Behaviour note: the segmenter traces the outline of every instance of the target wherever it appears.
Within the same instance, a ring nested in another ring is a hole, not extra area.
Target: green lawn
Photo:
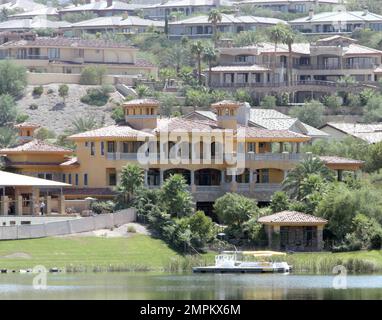
[[[25,268],[29,268],[40,264],[48,267],[58,267],[62,268],[71,266],[77,269],[81,269],[91,270],[98,266],[104,268],[109,268],[110,265],[116,269],[120,268],[160,270],[170,262],[173,258],[184,259],[170,248],[162,241],[158,239],[154,239],[145,235],[137,234],[127,238],[74,237],[56,238],[47,238],[27,240],[0,241],[0,268],[16,269]],[[22,253],[30,256],[22,258],[13,256]],[[9,258],[4,256],[13,255]]]

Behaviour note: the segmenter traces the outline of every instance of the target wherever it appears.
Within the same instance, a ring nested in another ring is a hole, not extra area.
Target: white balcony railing
[[[115,153],[107,153],[106,156],[107,160],[137,160],[137,153],[121,153],[117,152]]]
[[[246,160],[249,161],[300,161],[305,159],[306,158],[306,154],[298,153],[291,153],[286,152],[282,153],[263,153],[259,154],[253,153],[247,153],[246,156]]]

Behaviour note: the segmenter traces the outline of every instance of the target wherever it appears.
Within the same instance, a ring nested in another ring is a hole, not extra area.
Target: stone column
[[[279,147],[279,151],[281,154],[284,150],[284,144],[285,143],[281,142],[279,144],[280,149]]]
[[[21,195],[18,195],[15,199],[15,215],[21,215],[23,214],[22,209],[23,211],[23,200]]]
[[[144,172],[144,186],[147,187],[148,185],[148,169],[145,169]]]
[[[45,211],[46,215],[50,215],[52,211],[51,196],[46,196],[45,199]]]
[[[33,188],[32,191],[32,215],[39,215],[40,208],[39,197],[40,193],[38,188]]]
[[[164,178],[163,171],[161,168],[159,171],[159,176],[160,180],[159,178],[160,182],[159,180],[159,185],[162,186],[164,181]]]
[[[254,191],[255,187],[254,171],[251,169],[249,169],[249,191],[252,192]]]
[[[190,182],[191,192],[194,192],[192,193],[196,192],[195,177],[195,172],[194,170],[190,170]]]
[[[296,153],[300,153],[300,147],[301,143],[299,142],[297,142],[296,145]]]
[[[320,225],[316,227],[316,232],[317,246],[317,250],[319,251],[323,250],[324,245],[323,238],[323,230],[324,226],[322,225]]]
[[[58,199],[58,213],[61,214],[65,214],[66,207],[65,204],[65,197],[64,195],[60,195]]]
[[[276,250],[280,250],[280,240],[281,242],[280,235],[280,226],[278,225],[274,225],[272,229],[273,229],[273,233],[278,235],[278,236],[275,241],[276,242],[272,243],[272,248]]]
[[[2,196],[1,199],[1,212],[0,214],[6,216],[8,215],[9,205],[9,200],[8,196]]]

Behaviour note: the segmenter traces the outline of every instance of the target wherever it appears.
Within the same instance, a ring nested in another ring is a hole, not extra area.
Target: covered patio
[[[65,214],[65,197],[63,194],[63,187],[70,187],[69,184],[48,180],[13,173],[2,171],[0,171],[0,216],[6,216],[10,215],[19,216],[26,215],[35,216],[43,214],[45,215],[58,214]],[[59,190],[55,195],[47,191],[54,189]],[[43,207],[41,210],[41,203],[44,203]],[[55,197],[54,202],[52,198],[52,195]],[[56,205],[53,208],[53,203]]]
[[[268,246],[277,250],[294,251],[321,251],[323,248],[323,228],[328,221],[322,218],[300,212],[292,211],[283,211],[271,215],[260,217],[257,221],[264,225],[268,240]]]

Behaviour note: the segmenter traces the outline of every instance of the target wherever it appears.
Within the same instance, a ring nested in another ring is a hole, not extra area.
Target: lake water
[[[69,274],[48,274],[46,289],[35,290],[32,284],[35,275],[29,274],[0,274],[0,300],[9,299],[148,299],[277,299],[382,299],[382,275],[349,275],[346,279],[347,289],[333,289],[333,282],[334,276],[315,275],[279,274],[184,274],[179,275],[142,273],[95,273]],[[340,282],[343,286],[345,282]]]

